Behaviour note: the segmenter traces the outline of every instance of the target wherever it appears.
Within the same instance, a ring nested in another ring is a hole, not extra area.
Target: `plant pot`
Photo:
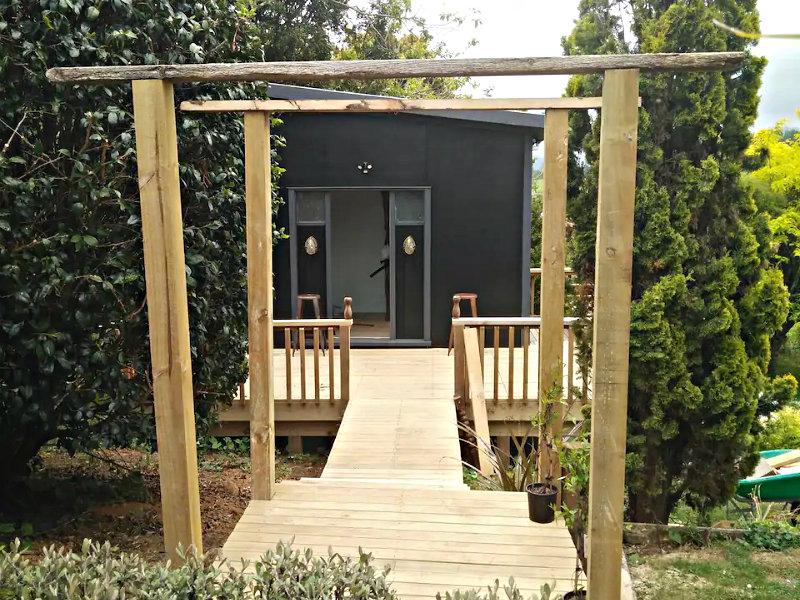
[[[536,483],[526,486],[528,505],[529,518],[533,521],[539,523],[549,523],[554,521],[555,516],[553,507],[557,500],[557,490],[554,486],[543,483]]]
[[[586,590],[581,590],[577,591],[572,591],[568,592],[563,596],[563,600],[585,600],[587,594]]]

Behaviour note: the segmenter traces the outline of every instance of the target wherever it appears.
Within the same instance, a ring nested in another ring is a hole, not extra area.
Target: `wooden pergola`
[[[697,53],[582,56],[535,58],[295,62],[55,68],[48,71],[48,79],[54,83],[111,85],[132,82],[156,421],[166,549],[174,560],[177,545],[202,547],[188,315],[174,94],[174,83],[212,81],[316,81],[320,80],[604,73],[602,98],[405,100],[344,100],[183,102],[181,109],[195,111],[231,111],[244,113],[246,182],[246,215],[253,499],[266,501],[273,496],[275,472],[274,393],[272,377],[272,229],[269,133],[271,112],[394,112],[436,110],[545,110],[544,220],[543,224],[540,389],[549,389],[561,362],[564,303],[568,110],[602,108],[598,193],[594,315],[588,590],[592,600],[620,598],[631,282],[640,70],[661,71],[733,70],[742,65],[743,53]]]

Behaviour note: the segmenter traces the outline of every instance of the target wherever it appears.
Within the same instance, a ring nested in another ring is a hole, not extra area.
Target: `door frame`
[[[325,211],[326,293],[326,315],[331,316],[333,312],[332,283],[331,222],[331,193],[338,191],[358,191],[367,190],[389,192],[390,196],[389,208],[390,228],[390,258],[395,249],[394,204],[394,193],[400,191],[423,191],[425,216],[423,249],[424,253],[423,298],[423,339],[395,339],[395,261],[390,259],[390,338],[351,338],[352,345],[371,346],[431,346],[431,211],[431,186],[385,186],[375,185],[373,186],[295,186],[287,187],[287,206],[289,217],[290,267],[291,275],[291,298],[296,298],[298,291],[298,251],[296,205],[296,192],[324,192]],[[292,318],[297,318],[295,302],[290,302]],[[316,225],[324,225],[321,221]]]

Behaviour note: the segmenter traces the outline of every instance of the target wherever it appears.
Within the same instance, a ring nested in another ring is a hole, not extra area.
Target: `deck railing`
[[[464,418],[472,422],[476,439],[478,466],[483,475],[489,476],[492,471],[491,452],[488,448],[482,451],[483,446],[491,443],[490,416],[502,407],[530,407],[527,418],[532,417],[531,411],[538,410],[539,383],[543,376],[540,372],[539,334],[542,322],[541,317],[489,317],[485,318],[453,318],[454,348],[454,398]],[[557,364],[562,371],[544,379],[561,382],[561,393],[569,410],[573,405],[573,392],[575,369],[573,326],[578,318],[568,317],[563,319],[566,349],[563,342],[557,355],[544,357],[544,364]],[[491,377],[488,387],[485,380],[486,366],[486,333],[489,329],[491,336]],[[510,451],[508,434],[498,434],[497,443],[506,453]],[[568,416],[562,413],[558,422],[551,425],[551,434],[560,431],[560,420]],[[516,348],[518,334],[521,348]],[[558,469],[556,457],[553,468]]]
[[[350,335],[352,324],[352,304],[350,298],[345,298],[344,319],[298,319],[273,321],[273,334],[276,348],[282,345],[284,357],[282,368],[274,364],[275,388],[275,399],[303,403],[312,400],[319,404],[323,398],[333,402],[339,400],[346,402],[350,399]],[[246,384],[240,385],[238,403],[246,402],[248,397]]]
[[[467,378],[459,379],[465,359],[465,332],[474,331],[481,371],[481,379],[485,401],[495,404],[505,401],[511,403],[525,403],[538,400],[539,362],[539,329],[542,321],[540,317],[480,317],[453,319],[454,334],[455,385],[456,396],[467,396],[458,392],[473,382]],[[561,362],[563,366],[562,378],[564,391],[568,404],[572,404],[575,379],[575,348],[573,326],[579,319],[572,317],[563,318],[566,348]],[[486,349],[487,329],[490,333],[490,351]],[[484,363],[487,359],[491,361],[491,368],[485,367]],[[487,383],[485,374],[490,374]]]

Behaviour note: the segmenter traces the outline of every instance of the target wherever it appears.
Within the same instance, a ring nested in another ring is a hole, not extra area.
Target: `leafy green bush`
[[[18,541],[9,550],[0,550],[0,599],[40,600],[197,600],[259,598],[263,600],[339,600],[345,597],[355,600],[395,600],[396,596],[386,581],[387,568],[379,574],[371,564],[371,556],[363,553],[357,561],[334,553],[328,557],[315,557],[310,550],[299,552],[282,543],[251,565],[244,563],[239,567],[225,564],[214,564],[193,553],[186,553],[184,564],[174,570],[163,564],[148,564],[136,555],[115,553],[108,542],[102,545],[85,540],[80,552],[74,553],[64,549],[46,549],[40,559],[32,561],[20,552]]]
[[[800,448],[800,409],[790,407],[786,407],[772,414],[764,424],[764,430],[761,436],[761,445],[762,449],[771,449]]]
[[[68,450],[152,438],[151,389],[140,217],[130,85],[60,87],[46,82],[45,69],[56,66],[176,63],[328,58],[332,50],[331,32],[340,29],[346,6],[313,0],[298,3],[260,2],[257,10],[248,2],[181,2],[126,0],[7,0],[0,3],[0,291],[0,457],[0,480],[23,473],[30,458],[48,441],[55,438]],[[195,116],[177,112],[193,380],[200,429],[218,403],[229,400],[246,374],[246,310],[242,124],[236,115]],[[232,85],[178,85],[175,99],[264,97],[264,88],[250,84]]]
[[[747,544],[755,548],[776,551],[782,551],[792,548],[800,547],[800,529],[782,520],[762,520],[749,523],[743,541]]]

